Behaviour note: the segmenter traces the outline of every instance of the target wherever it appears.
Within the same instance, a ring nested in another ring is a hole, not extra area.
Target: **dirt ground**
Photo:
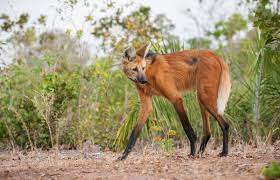
[[[280,144],[272,146],[264,145],[256,147],[245,145],[240,145],[230,148],[230,153],[228,157],[221,158],[217,156],[221,148],[215,149],[208,146],[204,157],[188,158],[188,148],[182,148],[174,150],[170,153],[166,153],[160,150],[147,146],[143,148],[136,148],[125,161],[118,162],[116,159],[120,154],[115,152],[107,151],[105,152],[88,148],[80,150],[63,150],[41,151],[37,150],[28,152],[21,151],[17,152],[5,151],[0,152],[0,179],[134,179],[213,179],[265,179],[261,174],[261,169],[273,160],[280,162]]]

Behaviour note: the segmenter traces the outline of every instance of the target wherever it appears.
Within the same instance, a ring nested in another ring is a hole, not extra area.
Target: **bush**
[[[84,140],[89,139],[102,146],[110,146],[115,137],[116,132],[129,109],[124,107],[124,103],[127,103],[129,97],[134,91],[128,90],[132,87],[123,84],[128,84],[126,78],[117,70],[112,70],[112,62],[109,58],[97,60],[95,64],[85,68],[70,64],[65,61],[57,61],[54,56],[49,54],[44,56],[40,59],[35,59],[31,61],[35,64],[15,64],[4,70],[0,80],[1,85],[0,94],[0,100],[1,106],[0,137],[3,142],[9,140],[12,146],[19,146],[22,148],[49,148],[58,145],[65,144],[74,147],[81,145]]]

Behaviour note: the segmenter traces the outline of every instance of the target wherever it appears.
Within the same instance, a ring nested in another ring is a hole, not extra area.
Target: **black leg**
[[[222,151],[219,155],[220,157],[227,156],[228,154],[228,139],[229,125],[224,119],[223,117],[219,117],[222,119],[221,122],[222,123],[219,123],[222,130],[223,136],[223,147]]]
[[[209,135],[203,136],[200,147],[199,152],[199,153],[203,154],[203,153],[205,150],[208,142],[211,136],[210,133]]]
[[[137,139],[139,135],[142,128],[136,126],[133,130],[129,138],[128,142],[124,151],[122,155],[122,156],[119,157],[118,160],[124,160],[128,155],[131,151],[136,142]]]
[[[138,88],[139,95],[141,102],[141,107],[139,115],[136,126],[134,128],[129,138],[129,140],[125,149],[122,155],[122,156],[119,157],[118,160],[124,160],[128,155],[131,151],[136,142],[137,139],[144,125],[147,120],[149,115],[152,111],[152,101],[151,96],[147,95],[143,90]]]
[[[195,134],[191,125],[184,109],[182,99],[180,99],[174,103],[173,104],[176,111],[179,117],[180,121],[187,136],[190,142],[191,152],[190,154],[193,156],[195,155],[196,151],[196,139],[197,139]]]
[[[210,109],[209,107],[205,106],[206,105],[202,103],[206,110],[217,120],[220,127],[222,131],[223,135],[223,146],[222,151],[219,155],[220,157],[227,156],[228,154],[228,137],[229,125],[222,115],[220,115],[216,112],[215,111]],[[202,102],[204,101],[199,101]]]
[[[208,142],[211,136],[210,131],[209,117],[209,113],[207,112],[206,108],[204,108],[203,104],[199,101],[203,123],[203,136],[201,142],[200,148],[198,153],[199,153],[203,154],[206,148]]]
[[[228,137],[229,125],[226,121],[223,116],[213,112],[208,109],[207,109],[210,114],[217,120],[220,127],[222,131],[223,135],[223,146],[222,151],[219,155],[220,157],[227,156],[228,154]]]

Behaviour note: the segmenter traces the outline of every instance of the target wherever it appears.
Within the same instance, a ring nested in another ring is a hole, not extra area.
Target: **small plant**
[[[272,180],[280,178],[280,167],[279,163],[278,163],[274,161],[272,161],[270,166],[268,167],[263,167],[262,172],[262,173],[265,177],[267,179]]]
[[[173,143],[174,145],[173,140],[174,139],[168,138],[164,138],[166,139],[162,139],[160,142],[160,145],[163,150],[168,153],[172,151],[173,147]]]

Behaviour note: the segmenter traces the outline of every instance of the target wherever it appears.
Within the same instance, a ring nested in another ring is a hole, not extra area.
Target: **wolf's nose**
[[[144,80],[139,82],[142,84],[144,84],[148,82],[149,81]]]
[[[138,77],[138,82],[142,84],[148,83],[147,82],[147,81],[145,77],[140,77],[139,79]]]

